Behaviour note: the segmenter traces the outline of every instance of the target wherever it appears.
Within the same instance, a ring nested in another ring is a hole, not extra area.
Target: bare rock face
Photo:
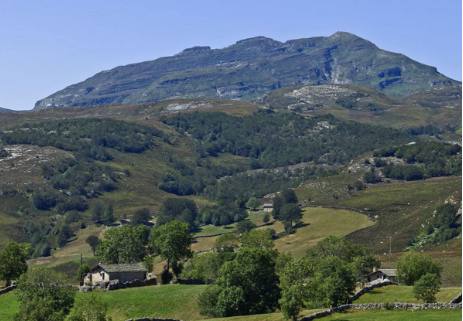
[[[315,37],[281,42],[265,37],[245,39],[223,49],[212,49],[208,47],[195,47],[187,49],[176,55],[124,66],[101,72],[80,83],[72,85],[37,102],[35,109],[78,106],[85,107],[113,104],[128,104],[152,102],[173,98],[186,98],[205,97],[248,100],[259,99],[269,92],[276,89],[299,85],[350,84],[365,86],[376,89],[393,96],[405,96],[416,92],[458,84],[459,83],[437,72],[435,68],[421,64],[403,55],[381,50],[370,42],[347,32],[338,32],[328,37]]]

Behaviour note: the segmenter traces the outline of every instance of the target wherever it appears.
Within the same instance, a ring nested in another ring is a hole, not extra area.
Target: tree
[[[265,224],[269,222],[270,220],[270,215],[267,213],[266,213],[263,218],[263,223],[265,223]]]
[[[276,252],[265,248],[241,248],[233,260],[224,263],[220,270],[216,285],[210,286],[199,298],[200,310],[212,316],[225,316],[263,313],[273,311],[277,305],[279,296],[278,279],[275,270],[275,262]]]
[[[110,225],[115,222],[113,206],[110,204],[105,208],[102,219],[105,225]]]
[[[413,285],[417,281],[424,275],[428,273],[439,275],[440,277],[441,267],[434,262],[430,256],[423,254],[415,252],[409,252],[401,256],[397,264],[397,268],[399,280],[407,285]]]
[[[215,243],[215,247],[216,251],[221,252],[233,252],[238,248],[240,244],[240,240],[236,233],[225,233],[227,234],[223,234],[216,239]]]
[[[21,244],[14,242],[9,242],[5,247],[0,253],[0,279],[5,280],[7,286],[10,285],[11,281],[19,278],[22,274],[26,272],[28,267],[26,261],[29,255],[29,248],[30,248],[28,244]]]
[[[77,298],[74,306],[66,321],[111,321],[111,318],[107,314],[107,305],[100,298],[100,297],[92,293],[87,295],[81,296]]]
[[[330,307],[348,303],[350,296],[354,293],[356,282],[355,277],[350,265],[345,261],[337,257],[326,257],[321,259],[317,260],[314,275],[310,280],[308,287],[309,299],[315,305],[331,306]]]
[[[380,177],[376,174],[374,170],[372,169],[364,174],[363,179],[366,183],[373,184],[377,183],[381,181]]]
[[[146,249],[145,248],[148,242],[149,228],[140,225],[136,226],[127,225],[118,228],[110,229],[105,233],[104,238],[97,247],[96,251],[96,255],[99,260],[105,263],[117,264],[118,263],[133,263],[142,261],[146,253]]]
[[[86,238],[86,243],[91,247],[93,254],[94,256],[95,254],[96,250],[99,244],[100,244],[100,240],[97,236],[93,235],[91,235]]]
[[[294,224],[295,224],[299,223],[302,217],[302,213],[301,210],[297,204],[293,203],[288,203],[284,205],[283,205],[280,211],[279,218],[283,223],[285,228],[286,233],[291,233],[293,230]]]
[[[16,317],[16,321],[63,321],[73,305],[76,291],[70,286],[62,275],[47,269],[40,267],[27,272],[22,275],[18,283],[17,295],[20,305],[19,312]]]
[[[101,221],[105,210],[103,203],[101,201],[97,201],[94,205],[92,209],[92,221],[96,223],[102,222]]]
[[[284,265],[279,273],[281,291],[280,306],[285,318],[289,319],[296,320],[307,298],[307,285],[314,272],[313,267],[309,260],[306,258],[300,258],[286,257]]]
[[[134,214],[131,220],[131,223],[135,225],[140,224],[147,225],[151,217],[151,213],[149,209],[147,208],[141,208],[143,209],[138,209]]]
[[[425,302],[426,303],[432,303],[436,302],[436,295],[440,289],[441,280],[439,275],[432,273],[427,273],[422,276],[415,282],[413,290],[416,298]]]
[[[286,203],[294,203],[294,204],[298,203],[298,199],[293,189],[286,189],[281,192],[281,196],[285,204]]]
[[[199,254],[201,255],[195,255],[189,260],[185,263],[182,273],[182,278],[188,279],[201,280],[206,283],[210,283],[214,282],[217,278],[221,267],[226,260],[227,256],[220,253],[208,252],[210,253]]]
[[[155,254],[160,255],[165,260],[167,260],[167,272],[171,265],[175,266],[183,259],[191,257],[192,254],[191,249],[192,237],[189,231],[189,228],[187,223],[174,220],[163,225],[155,227],[152,232],[151,244]]]
[[[273,242],[273,230],[269,229],[261,229],[259,230],[252,230],[248,232],[243,234],[240,239],[242,247],[253,248],[263,248],[272,249],[274,245]]]
[[[190,229],[192,230],[196,228],[196,219],[198,212],[196,205],[192,200],[187,199],[173,198],[169,198],[164,201],[157,219],[157,224],[161,225],[173,220],[179,220],[187,223]]]
[[[238,233],[244,233],[248,232],[253,229],[256,228],[256,224],[255,224],[248,219],[246,219],[238,222],[236,226],[236,229]]]
[[[88,264],[84,263],[79,266],[78,275],[79,280],[81,285],[83,284],[83,280],[86,275],[90,272],[90,266]]]
[[[250,197],[246,203],[246,207],[249,209],[253,210],[257,209],[258,206],[259,208],[259,203],[257,199],[255,198],[257,197],[251,197],[251,199]]]

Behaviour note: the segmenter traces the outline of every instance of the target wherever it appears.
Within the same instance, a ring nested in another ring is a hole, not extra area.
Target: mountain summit
[[[173,56],[119,67],[98,73],[84,81],[65,88],[37,102],[34,109],[80,106],[87,107],[111,104],[127,104],[153,102],[171,98],[182,98],[205,97],[249,100],[258,99],[274,89],[304,84],[351,84],[367,86],[381,91],[390,96],[403,96],[429,89],[457,84],[459,83],[439,73],[436,68],[419,63],[401,54],[389,52],[381,49],[369,41],[347,32],[337,32],[330,36],[297,39],[281,42],[262,36],[241,40],[230,46],[220,49],[212,49],[207,46],[199,46],[187,49]]]

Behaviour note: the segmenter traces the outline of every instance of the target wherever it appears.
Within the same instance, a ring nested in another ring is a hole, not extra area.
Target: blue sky
[[[383,49],[403,53],[418,61],[437,67],[440,72],[455,79],[461,80],[461,0],[318,0],[253,1],[235,0],[231,1],[209,0],[182,1],[114,0],[43,0],[39,1],[13,0],[0,0],[0,107],[16,109],[30,109],[37,100],[69,85],[87,78],[99,71],[125,64],[154,59],[161,56],[171,55],[193,45],[208,45],[214,48],[221,48],[244,38],[261,35],[284,41],[290,39],[315,36],[326,36],[340,30],[354,33],[373,42]]]

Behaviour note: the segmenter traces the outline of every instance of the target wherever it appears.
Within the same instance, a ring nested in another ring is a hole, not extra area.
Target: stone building
[[[146,280],[147,274],[147,270],[142,263],[122,264],[102,264],[100,263],[91,270],[84,278],[84,284],[92,286],[105,285],[112,281],[118,280],[121,283]]]

